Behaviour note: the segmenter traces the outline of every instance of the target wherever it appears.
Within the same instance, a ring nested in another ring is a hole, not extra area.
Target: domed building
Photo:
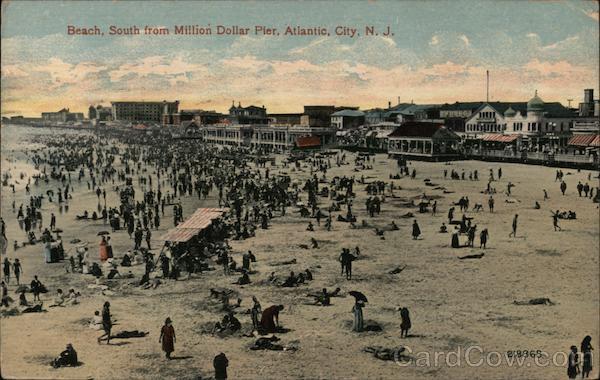
[[[541,98],[537,95],[537,91],[536,89],[534,97],[530,99],[527,103],[527,111],[530,112],[543,112],[544,110],[544,104],[545,104]]]
[[[552,151],[566,146],[570,135],[570,129],[576,115],[570,110],[558,102],[543,102],[536,89],[533,97],[527,102],[486,102],[466,120],[466,132],[467,138],[473,138],[506,145],[510,144],[515,152],[524,149],[538,151]],[[494,149],[500,149],[502,146],[494,146]]]

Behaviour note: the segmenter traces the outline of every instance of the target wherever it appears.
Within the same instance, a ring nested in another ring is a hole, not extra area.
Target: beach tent
[[[166,234],[161,237],[161,240],[168,242],[184,243],[190,241],[193,237],[198,235],[212,224],[214,220],[221,218],[224,214],[228,212],[229,208],[199,208],[184,222],[174,228],[169,230]]]

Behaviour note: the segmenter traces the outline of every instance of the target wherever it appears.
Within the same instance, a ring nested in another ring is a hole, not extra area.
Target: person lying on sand
[[[292,260],[283,261],[275,262],[268,264],[271,266],[282,266],[287,265],[296,264],[297,260],[296,259],[292,259]]]
[[[552,302],[549,298],[534,298],[527,301],[513,301],[515,305],[553,305],[556,303]]]
[[[484,253],[479,253],[481,254],[474,254],[458,257],[458,258],[462,260],[465,259],[481,259],[484,255]]]
[[[407,266],[408,265],[403,265],[405,266],[398,266],[392,270],[387,273],[391,274],[397,274],[402,272]]]

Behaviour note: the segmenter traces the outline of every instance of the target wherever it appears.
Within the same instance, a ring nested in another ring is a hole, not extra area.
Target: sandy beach
[[[552,356],[579,344],[584,336],[591,335],[597,347],[599,334],[599,205],[576,194],[578,180],[598,187],[598,172],[563,168],[568,189],[563,197],[555,180],[556,168],[472,161],[454,161],[449,164],[411,161],[408,168],[416,170],[416,178],[389,179],[398,173],[396,161],[381,154],[372,157],[370,170],[354,171],[355,153],[346,153],[349,164],[327,170],[327,181],[336,176],[364,176],[365,182],[394,181],[394,197],[386,196],[379,215],[370,218],[365,208],[366,185],[355,183],[354,213],[360,222],[366,220],[370,227],[354,229],[334,219],[346,209],[335,213],[331,232],[315,224],[315,232],[305,231],[309,220],[301,217],[296,207],[290,207],[284,216],[275,215],[268,229],[257,229],[256,236],[245,240],[229,240],[234,259],[240,263],[242,254],[250,250],[257,256],[251,285],[232,285],[238,275],[225,276],[219,265],[213,264],[216,270],[176,280],[164,280],[158,288],[145,290],[131,285],[129,279],[111,281],[110,287],[114,294],[107,296],[87,286],[95,281],[88,275],[66,273],[65,262],[45,264],[41,244],[13,250],[12,240],[25,240],[11,205],[29,202],[21,186],[12,194],[10,187],[2,187],[1,211],[10,245],[6,254],[10,259],[19,258],[23,266],[22,282],[28,284],[36,274],[50,290],[42,299],[48,305],[57,287],[81,291],[81,304],[63,308],[46,308],[47,312],[1,317],[1,368],[3,378],[190,379],[213,376],[212,360],[220,351],[228,355],[230,378],[330,378],[566,379],[566,358],[558,354],[559,365],[536,366],[531,359],[521,366],[509,366],[504,355],[511,350],[540,350]],[[283,344],[296,345],[297,351],[252,351],[247,348],[256,339],[235,335],[224,339],[202,332],[206,326],[224,317],[211,302],[209,288],[235,288],[243,302],[236,312],[245,332],[252,323],[245,311],[251,308],[253,294],[265,307],[283,303],[279,322],[291,331],[277,335]],[[56,203],[43,203],[44,226],[54,211],[67,253],[74,251],[73,238],[89,242],[91,260],[98,261],[98,231],[110,228],[99,221],[77,221],[75,215],[97,208],[97,195],[86,187],[86,178],[79,183],[74,175],[69,211],[61,213]],[[447,211],[464,195],[472,204],[481,203],[484,211],[467,211],[479,229],[489,229],[487,249],[469,248],[451,249],[451,233],[439,233],[440,224],[447,221]],[[89,319],[108,300],[119,330],[149,331],[144,338],[114,339],[111,345],[97,345],[98,332],[88,328]],[[2,173],[10,170],[14,179],[28,168],[23,151],[28,144],[25,134],[8,138],[3,126]],[[473,363],[495,351],[503,355],[500,365],[467,366],[463,355],[460,365],[452,366],[443,361],[434,366],[433,353],[463,352],[470,347],[478,347],[471,356]],[[369,299],[364,311],[365,320],[380,324],[382,332],[351,332],[353,297],[346,295],[352,290],[363,292]],[[414,361],[407,363],[379,360],[362,349],[374,345],[388,347],[404,346]],[[281,277],[310,268],[315,280],[293,288],[279,288],[265,281],[272,271]],[[164,318],[171,317],[177,336],[173,361],[165,361],[158,340]],[[69,342],[77,349],[82,366],[54,369],[48,364]],[[200,207],[218,207],[218,197],[214,189],[205,200],[194,196],[181,197],[184,219]],[[361,255],[354,263],[351,282],[340,275],[339,254],[343,248],[360,247]],[[307,305],[308,293],[340,287],[344,296],[332,298],[331,307]],[[277,166],[267,166],[273,176],[282,171],[301,183],[312,175],[305,161],[300,170],[282,169],[283,155],[275,155]],[[489,169],[496,173],[501,166],[503,176],[492,184],[497,190],[494,213],[489,213],[485,191]],[[421,199],[423,193],[437,201],[437,214],[420,214],[417,207],[407,207],[404,202]],[[173,226],[172,207],[167,207],[159,229],[153,232],[153,253],[163,245],[159,238]],[[111,234],[116,259],[134,245],[123,229]],[[400,307],[409,307],[413,324],[409,337],[400,339]],[[443,170],[479,171],[479,181],[444,179]],[[577,220],[560,220],[561,232],[553,230],[551,212],[575,210]],[[548,297],[555,305],[515,305],[512,301]],[[56,181],[32,187],[32,195],[58,188]],[[112,185],[106,185],[108,204],[118,204],[119,198]],[[520,214],[517,238],[509,237],[513,215]],[[393,219],[400,230],[385,232],[383,240],[373,228],[387,228]],[[431,365],[418,365],[418,352],[431,352]],[[411,225],[416,218],[423,235],[417,240],[412,240]],[[461,260],[457,257],[476,254],[486,252],[482,259]],[[11,278],[8,295],[17,300],[16,286]],[[137,279],[144,273],[143,265],[130,268]],[[294,259],[297,263],[278,267],[269,264]],[[425,185],[425,178],[447,190],[441,191]],[[319,196],[319,205],[326,208],[332,201]],[[514,184],[511,197],[504,194],[509,181]],[[310,237],[317,239],[320,248],[310,249]],[[407,266],[399,274],[388,273],[398,266]],[[543,189],[547,190],[550,199],[543,201]],[[598,377],[597,363],[591,377]],[[415,218],[401,217],[411,211]],[[34,173],[30,170],[21,185]],[[534,210],[535,200],[542,205]]]

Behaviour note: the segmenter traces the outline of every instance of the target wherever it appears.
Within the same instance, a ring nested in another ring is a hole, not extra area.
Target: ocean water
[[[83,131],[60,129],[37,128],[19,125],[3,124],[0,130],[0,142],[1,174],[3,179],[7,175],[11,177],[8,182],[15,185],[15,189],[24,189],[29,178],[39,173],[27,156],[26,151],[37,149],[44,147],[43,143],[33,141],[44,136],[49,136],[57,134],[80,134],[89,132]],[[9,189],[5,187],[1,187],[3,192]],[[21,180],[21,174],[23,174],[23,178]]]

